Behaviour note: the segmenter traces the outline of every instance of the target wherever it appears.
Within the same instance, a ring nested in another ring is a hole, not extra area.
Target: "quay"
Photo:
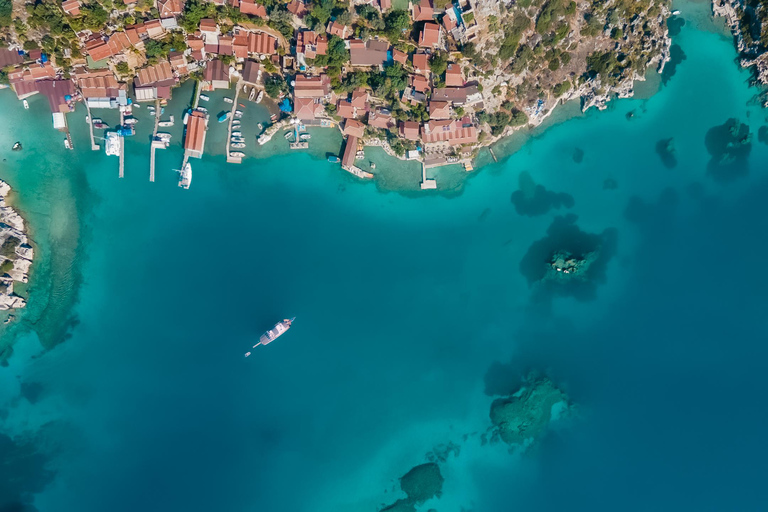
[[[158,144],[156,144],[157,132],[161,114],[161,110],[160,101],[156,99],[155,103],[155,107],[154,126],[153,130],[151,146],[150,163],[150,168],[149,181],[154,183],[155,179],[155,168],[156,154],[155,154]]]
[[[235,117],[235,111],[237,110],[239,93],[241,88],[241,82],[239,78],[235,85],[235,94],[228,122],[228,130],[226,144],[226,155],[228,163],[242,163],[242,157],[238,157],[232,156],[230,150],[233,127],[233,121]]]

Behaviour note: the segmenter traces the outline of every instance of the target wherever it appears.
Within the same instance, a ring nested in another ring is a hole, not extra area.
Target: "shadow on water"
[[[557,216],[547,231],[547,236],[535,242],[531,245],[520,263],[520,270],[532,289],[532,298],[534,302],[548,302],[553,296],[570,296],[582,301],[593,300],[596,295],[597,286],[605,281],[607,265],[616,252],[618,232],[615,228],[606,229],[600,234],[585,233],[575,223],[577,215]],[[580,259],[589,260],[589,264],[583,272],[577,275],[553,275],[550,263],[555,252],[567,252]]]
[[[522,172],[518,178],[519,189],[511,194],[511,201],[514,205],[517,213],[521,215],[532,216],[542,215],[548,213],[552,208],[559,209],[562,207],[571,208],[574,206],[574,200],[572,196],[566,193],[558,193],[546,190],[542,185],[537,185],[531,176],[529,172]]]
[[[662,139],[657,142],[655,148],[663,164],[667,168],[673,168],[677,166],[677,161],[672,137],[667,139]]]
[[[686,55],[680,46],[674,43],[670,48],[670,59],[665,66],[661,76],[662,85],[666,85],[676,73],[677,66],[687,59]]]
[[[720,183],[727,183],[748,175],[748,158],[752,147],[749,126],[742,123],[737,119],[731,118],[722,125],[711,128],[707,133],[705,139],[706,148],[711,157],[707,167],[708,174],[716,181]]]
[[[37,450],[35,440],[29,439],[15,440],[4,434],[0,434],[0,458],[3,462],[0,466],[0,512],[33,512],[37,510],[32,504],[32,499],[34,494],[42,491],[54,478],[54,473],[46,468],[48,462],[47,457]]]
[[[584,158],[584,151],[580,148],[576,147],[578,148],[574,148],[574,150],[572,156],[573,161],[578,164],[582,162]]]

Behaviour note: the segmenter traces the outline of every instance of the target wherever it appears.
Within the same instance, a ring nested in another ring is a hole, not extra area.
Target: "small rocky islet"
[[[511,452],[523,453],[529,447],[535,444],[546,433],[552,422],[565,418],[573,412],[574,406],[565,392],[555,385],[552,380],[531,371],[523,380],[519,388],[511,394],[495,399],[491,404],[489,414],[491,425],[480,437],[483,445],[500,441],[506,444]],[[458,456],[462,445],[452,442],[439,444],[426,458],[430,461],[415,466],[399,479],[399,487],[407,496],[380,508],[380,512],[416,512],[417,507],[429,500],[441,496],[445,479],[441,471],[441,465],[447,463],[450,455]],[[477,434],[464,434],[461,440],[465,441]]]

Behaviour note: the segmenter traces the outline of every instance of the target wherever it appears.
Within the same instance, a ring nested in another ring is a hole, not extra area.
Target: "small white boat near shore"
[[[29,109],[29,104],[27,100],[25,99],[22,101],[24,109]]]

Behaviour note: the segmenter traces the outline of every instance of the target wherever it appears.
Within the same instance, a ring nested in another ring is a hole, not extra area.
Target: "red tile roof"
[[[343,131],[344,135],[352,136],[357,137],[363,137],[364,135],[365,125],[361,122],[354,119],[346,119],[344,122],[344,127]]]
[[[413,4],[412,16],[414,21],[431,21],[434,16],[434,10],[430,4],[424,0],[422,0],[422,4]]]
[[[335,35],[345,40],[348,34],[349,27],[338,23],[334,21],[330,21],[328,25],[326,30],[329,35]]]
[[[434,47],[440,44],[442,29],[440,26],[432,22],[427,22],[424,26],[419,38],[419,47]]]
[[[420,75],[410,75],[409,80],[410,84],[416,91],[424,93],[430,88],[429,81],[424,76]]]
[[[353,66],[378,66],[384,64],[388,58],[389,42],[382,40],[369,40],[364,43],[359,40],[355,40],[350,43],[350,64]]]
[[[419,139],[419,123],[412,121],[401,121],[399,124],[399,132],[401,137],[414,141]]]
[[[441,101],[429,101],[429,111],[430,119],[435,120],[450,119],[451,115],[451,105],[449,102]]]
[[[400,63],[404,65],[407,63],[407,53],[404,52],[394,48],[393,47],[392,52],[393,60]]]
[[[62,8],[67,15],[74,16],[78,16],[80,13],[80,2],[77,0],[66,0],[62,2]]]
[[[347,139],[345,149],[342,158],[342,166],[346,167],[350,167],[355,164],[358,142],[358,137],[353,135],[349,135]]]
[[[190,114],[187,123],[184,144],[184,149],[194,154],[190,155],[200,157],[203,153],[206,134],[206,117],[204,113],[196,110]]]
[[[288,3],[286,7],[288,11],[300,18],[304,17],[308,12],[308,10],[305,5],[303,1],[299,0],[293,0]]]
[[[368,116],[368,125],[376,128],[387,129],[393,125],[393,120],[390,112],[385,110],[378,110],[374,111],[371,111]]]
[[[445,85],[448,87],[462,87],[464,83],[462,72],[459,65],[454,63],[447,64],[447,67],[445,77]]]
[[[296,75],[294,87],[294,98],[321,98],[327,96],[331,92],[330,80],[326,74],[314,77],[309,77],[305,75]]]
[[[457,145],[477,142],[478,134],[477,129],[468,116],[460,120],[440,120],[430,121],[424,124],[421,129],[422,140],[426,143],[443,142],[447,142],[451,145]]]
[[[421,74],[426,75],[430,73],[430,69],[428,63],[429,56],[424,53],[417,53],[412,56],[412,60],[414,68],[416,72]]]
[[[267,18],[267,12],[265,6],[257,3],[253,0],[240,0],[240,4],[239,9],[244,14],[251,15],[263,18]]]
[[[320,100],[313,98],[296,98],[294,102],[294,112],[297,118],[301,120],[310,120],[322,115],[324,108]]]
[[[250,32],[248,38],[248,49],[249,53],[254,53],[272,55],[277,53],[277,39],[274,37],[266,33],[256,33]]]
[[[297,42],[296,49],[297,53],[304,53],[307,58],[313,59],[318,55],[325,55],[327,51],[327,37],[324,35],[318,35],[313,31],[305,30],[297,34]]]

